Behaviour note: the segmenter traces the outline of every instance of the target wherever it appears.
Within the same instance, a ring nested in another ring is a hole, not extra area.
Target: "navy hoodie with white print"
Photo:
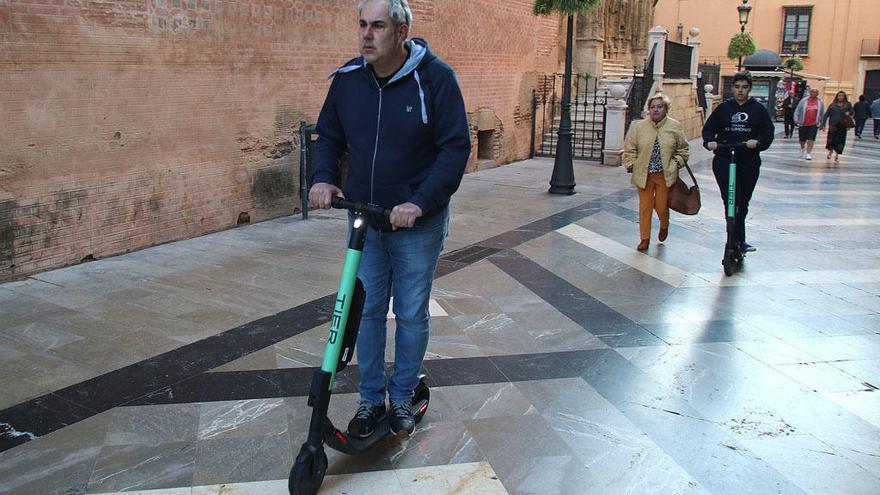
[[[763,151],[769,148],[774,138],[775,128],[772,120],[765,106],[753,98],[749,98],[745,103],[741,105],[731,98],[721,103],[712,113],[705,123],[702,134],[705,147],[708,142],[714,141],[720,144],[733,144],[742,143],[755,138],[758,142],[758,147],[754,149],[746,149],[738,152],[739,162],[760,164],[759,152]],[[729,156],[727,151],[716,149],[714,153],[717,156]]]
[[[348,173],[342,189],[349,200],[379,205],[388,209],[409,201],[422,209],[422,217],[418,220],[429,218],[443,209],[459,186],[471,151],[470,134],[463,98],[452,68],[433,54],[425,41],[417,37],[407,41],[408,58],[400,70],[381,88],[371,68],[361,56],[352,60],[330,74],[333,79],[317,123],[316,161],[313,182],[333,183],[338,171],[340,158],[344,151],[348,153]],[[378,221],[380,228],[389,226]]]

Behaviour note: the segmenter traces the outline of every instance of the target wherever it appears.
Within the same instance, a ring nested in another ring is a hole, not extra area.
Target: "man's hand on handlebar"
[[[334,196],[338,196],[345,197],[339,188],[332,184],[326,183],[315,183],[311,188],[309,192],[309,202],[314,206],[321,209],[329,209],[331,206],[331,201]]]
[[[395,206],[391,211],[389,219],[393,230],[397,230],[399,228],[410,228],[414,226],[416,219],[422,216],[422,211],[420,207],[410,202],[406,202]]]
[[[747,141],[746,142],[746,147],[750,149],[756,149],[758,146],[758,141],[755,139],[751,139]]]
[[[714,141],[711,141],[706,144],[707,149],[710,151],[714,151],[717,149],[718,145],[718,143]]]

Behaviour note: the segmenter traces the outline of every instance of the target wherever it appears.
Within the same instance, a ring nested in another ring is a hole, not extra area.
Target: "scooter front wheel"
[[[726,276],[732,276],[734,271],[734,267],[736,262],[733,254],[731,251],[726,249],[722,260],[722,264],[724,272]]]
[[[290,495],[313,495],[317,493],[323,481],[328,465],[328,461],[325,451],[321,449],[316,452],[308,449],[304,446],[297,457],[296,461],[291,469],[288,486]]]

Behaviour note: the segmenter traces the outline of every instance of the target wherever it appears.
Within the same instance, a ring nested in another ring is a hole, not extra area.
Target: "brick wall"
[[[299,145],[294,138],[300,120],[315,121],[329,84],[325,75],[357,53],[355,0],[21,0],[0,0],[0,107],[4,121],[0,141],[0,280],[233,227],[245,213],[254,222],[294,212],[298,203]],[[559,18],[534,18],[531,0],[411,0],[415,18],[412,35],[427,38],[435,52],[456,69],[469,112],[488,107],[499,118],[499,162],[522,158],[528,155],[530,109],[528,97],[537,75],[558,70]]]

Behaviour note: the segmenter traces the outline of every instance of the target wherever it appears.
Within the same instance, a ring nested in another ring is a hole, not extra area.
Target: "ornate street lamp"
[[[752,6],[748,4],[748,0],[742,0],[742,4],[737,7],[739,18],[739,22],[741,26],[741,33],[744,33],[745,27],[748,22],[750,13],[752,9]],[[740,55],[738,65],[738,70],[742,71],[742,57]]]
[[[745,27],[748,22],[750,13],[752,9],[752,6],[748,4],[748,0],[742,0],[742,4],[737,7],[738,12],[739,16],[739,22],[741,25],[741,32],[745,32]]]

